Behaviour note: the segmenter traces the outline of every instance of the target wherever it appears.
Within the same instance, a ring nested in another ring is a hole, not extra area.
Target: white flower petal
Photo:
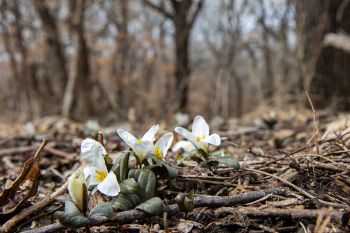
[[[172,147],[172,151],[175,152],[179,151],[177,150],[183,149],[186,153],[190,153],[194,151],[195,150],[196,150],[195,146],[190,142],[188,141],[182,140],[178,142]]]
[[[207,138],[206,139],[205,141],[210,144],[217,146],[219,146],[221,143],[221,139],[219,135],[217,134],[213,134],[211,135]]]
[[[196,137],[200,137],[201,140],[209,136],[209,127],[207,123],[203,117],[201,116],[196,116],[194,120],[192,128],[192,132]]]
[[[81,142],[81,154],[82,158],[89,166],[93,166],[103,170],[107,170],[107,168],[105,164],[104,155],[107,153],[105,149],[102,144],[101,144],[95,140],[90,138],[87,138]]]
[[[89,187],[98,185],[100,183],[97,179],[96,181],[96,168],[94,167],[87,167],[83,169],[83,171],[88,188]]]
[[[72,200],[78,208],[82,211],[85,211],[83,210],[84,202],[84,192],[85,178],[83,174],[74,174],[70,176],[68,180],[68,184],[67,188],[70,196]]]
[[[108,196],[116,196],[118,195],[120,191],[120,187],[115,174],[113,173],[115,172],[109,172],[105,179],[97,186],[97,189],[102,193]]]
[[[155,125],[153,125],[144,135],[142,138],[142,141],[149,141],[153,142],[155,140],[155,136],[159,129],[159,124]]]
[[[176,127],[175,130],[176,132],[184,137],[188,140],[195,144],[196,142],[196,140],[195,135],[190,132],[186,129],[182,127]]]
[[[170,147],[173,140],[173,133],[169,132],[160,137],[160,138],[157,142],[155,146],[158,146],[158,148],[160,152],[163,159],[166,157],[167,152]]]
[[[128,146],[134,150],[135,146],[138,142],[137,138],[127,131],[123,129],[118,129],[117,132],[120,137],[125,141]]]
[[[153,142],[149,141],[142,141],[142,142],[135,144],[135,146],[134,150],[136,155],[141,163],[144,159],[146,155],[151,154],[153,152],[154,146]]]

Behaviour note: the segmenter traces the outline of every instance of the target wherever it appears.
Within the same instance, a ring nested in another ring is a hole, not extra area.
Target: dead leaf
[[[39,183],[37,178],[39,173],[39,167],[38,162],[40,153],[47,143],[45,139],[39,148],[36,152],[34,156],[29,159],[25,162],[20,174],[15,181],[7,181],[3,192],[0,196],[0,205],[1,209],[0,216],[0,223],[4,222],[17,211],[23,208],[29,198],[36,195]]]

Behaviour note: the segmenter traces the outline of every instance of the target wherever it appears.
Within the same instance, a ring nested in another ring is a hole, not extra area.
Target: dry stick
[[[63,158],[68,160],[69,161],[74,160],[75,156],[76,158],[76,153],[69,153],[59,150],[55,148],[54,149],[54,144],[52,145],[50,145],[44,150],[52,154]]]
[[[307,192],[301,188],[286,180],[278,176],[262,171],[254,169],[246,168],[245,169],[245,170],[253,172],[258,173],[272,177],[282,182],[283,183],[288,185],[309,198],[314,200],[315,199],[316,199],[321,203],[325,205],[334,206],[332,207],[348,208],[349,206],[347,205],[336,203],[325,201],[321,199],[317,198],[311,194]]]
[[[270,208],[262,210],[250,207],[246,207],[242,208],[221,208],[215,211],[215,215],[237,213],[245,215],[252,218],[268,218],[266,217],[291,219],[296,220],[315,219],[321,214],[328,216],[333,220],[339,223],[347,223],[349,217],[347,216],[348,212],[346,211],[339,211],[335,210],[331,211],[327,210],[303,209],[282,209]],[[107,221],[94,222],[94,225],[98,225],[115,223],[125,223],[144,218],[148,217],[150,216],[141,211],[137,210],[130,210],[115,214],[115,215]],[[54,232],[61,231],[67,228],[58,223],[53,224],[49,225],[35,229],[22,232],[24,233],[50,233]],[[172,215],[179,211],[177,205],[171,205],[166,208],[177,212],[172,212]],[[171,214],[167,215],[170,216]]]
[[[34,145],[30,146],[26,146],[13,148],[9,148],[0,150],[0,156],[10,155],[13,154],[22,153],[33,150],[37,148],[37,145]]]
[[[61,195],[65,192],[67,184],[67,181],[65,184],[58,189],[53,193],[42,200],[27,208],[22,211],[17,215],[8,220],[4,225],[3,224],[2,230],[6,232],[10,231],[12,228],[16,226],[16,224],[23,220],[23,219],[36,212],[45,207],[53,201],[57,196]]]
[[[271,217],[278,218],[276,217],[285,218],[296,220],[299,219],[315,219],[321,214],[325,216],[330,216],[331,219],[339,223],[343,222],[345,216],[344,215],[349,213],[346,211],[336,211],[338,210],[331,211],[327,210],[307,209],[296,209],[298,208],[290,209],[279,209],[275,208],[259,209],[251,207],[243,207],[245,208],[240,208],[235,211],[241,213],[250,217],[256,217],[260,218]],[[224,213],[232,213],[232,209],[227,211],[221,211]],[[220,209],[215,212],[217,213],[220,212]]]
[[[203,196],[195,198],[195,208],[202,207],[216,208],[217,207],[231,206],[239,204],[245,204],[261,198],[267,195],[272,194],[281,195],[285,193],[285,189],[281,188],[274,188],[270,189],[248,192],[244,193],[234,196]],[[149,218],[149,215],[139,210],[128,210],[130,211],[119,212],[112,215],[109,219],[105,220],[99,220],[91,222],[88,226],[95,226],[99,225],[116,223],[120,224],[127,223],[146,218]],[[23,232],[28,233],[45,233],[56,232],[62,230],[67,229],[67,227],[63,226],[59,223],[55,223],[50,225],[31,230],[25,231]],[[168,217],[174,215],[180,212],[180,211],[176,203],[172,205],[166,206],[165,205],[163,210],[168,213]]]
[[[317,154],[320,154],[319,146],[318,141],[319,135],[319,131],[317,122],[316,117],[316,112],[313,105],[312,101],[309,94],[307,90],[304,90],[305,93],[307,97],[313,112],[314,132],[315,130],[314,137],[315,143]]]

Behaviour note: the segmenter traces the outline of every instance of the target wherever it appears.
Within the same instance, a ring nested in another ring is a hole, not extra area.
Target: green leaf
[[[101,221],[106,220],[110,218],[113,212],[112,206],[110,204],[106,203],[101,203],[93,208],[90,212],[88,216],[89,219],[95,221]]]
[[[160,215],[163,211],[163,201],[158,197],[154,197],[142,203],[135,208],[136,209],[141,210],[148,214],[156,216]]]
[[[216,161],[220,163],[220,164],[224,164],[228,166],[237,170],[241,167],[240,166],[238,160],[231,156],[224,156],[220,157],[215,157],[209,158],[209,161]]]
[[[140,174],[138,178],[138,182],[140,186],[140,190],[139,195],[140,196],[142,201],[145,201],[153,197],[155,192],[156,186],[156,177],[154,173],[151,170],[143,168],[140,173]]]
[[[140,190],[140,186],[139,185],[135,180],[134,178],[129,178],[124,180],[122,181],[124,182],[120,183],[120,187],[121,191],[119,192],[126,194],[136,193]]]
[[[155,165],[150,166],[146,167],[151,170],[157,175],[165,179],[172,179],[177,177],[178,175],[178,170],[164,163],[160,163]]]
[[[111,201],[113,210],[121,210],[123,211],[131,209],[143,202],[144,202],[154,197],[156,186],[156,177],[154,173],[148,169],[144,168],[142,169],[130,169],[129,173],[128,175],[129,179],[124,180],[123,185],[121,185],[121,193],[115,198]],[[138,191],[135,193],[131,192],[137,187]]]
[[[175,200],[179,208],[182,212],[191,212],[194,208],[194,192],[192,189],[188,194],[180,193],[176,196]]]
[[[141,202],[141,201],[140,197],[136,194],[126,194],[128,195],[121,193],[116,198],[111,201],[112,207],[114,211],[120,211],[118,210],[124,211],[132,209]]]
[[[128,178],[134,178],[137,182],[138,180],[138,179],[141,173],[141,169],[130,169],[128,174]]]
[[[199,154],[203,156],[205,160],[206,159],[207,161],[208,157],[208,153],[206,152],[202,149],[199,149],[197,150]]]
[[[62,225],[72,228],[79,228],[88,224],[89,223],[89,219],[85,216],[80,211],[77,207],[72,201],[66,200],[65,203],[65,207],[64,211],[56,211],[55,215],[59,220]]]
[[[120,183],[125,179],[127,178],[127,175],[129,171],[128,165],[130,152],[129,150],[126,150],[119,155],[115,163],[111,169],[116,175],[118,182]]]

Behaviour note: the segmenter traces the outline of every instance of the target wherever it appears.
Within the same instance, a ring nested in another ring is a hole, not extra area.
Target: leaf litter
[[[106,232],[114,231],[129,232],[270,232],[349,232],[350,179],[349,174],[350,162],[349,137],[350,116],[343,114],[336,114],[332,112],[318,112],[317,120],[320,134],[318,140],[319,154],[316,150],[313,118],[309,110],[270,111],[270,109],[263,109],[240,120],[228,121],[218,121],[211,124],[224,140],[219,147],[212,146],[209,150],[222,152],[226,155],[231,155],[239,161],[240,169],[236,170],[225,164],[217,164],[214,170],[189,160],[182,164],[176,162],[178,153],[170,152],[166,161],[179,171],[175,179],[157,179],[155,195],[165,203],[162,214],[155,216],[145,214],[154,205],[138,204],[138,209],[146,209],[143,214],[137,210],[119,211],[109,219],[120,219],[120,223],[111,221],[97,212],[95,223],[102,223],[91,227],[92,232]],[[45,120],[34,127],[39,130],[27,137],[23,132],[4,136],[0,139],[1,177],[1,212],[2,230],[13,232],[31,231],[38,232],[44,228],[58,223],[54,213],[64,210],[64,200],[56,197],[65,193],[64,185],[68,177],[80,167],[79,147],[81,140],[88,136],[97,138],[97,131],[84,130],[84,123],[65,121],[65,131],[54,125],[58,121]],[[116,131],[100,129],[109,132],[104,134],[105,144],[112,159],[118,158],[124,145],[123,141],[116,136]],[[194,210],[187,212],[178,210],[176,199],[182,194],[186,195],[194,190]],[[21,219],[22,213],[46,199],[60,188],[62,192]],[[39,155],[33,156],[43,137],[47,136],[49,142]],[[167,174],[167,169],[161,166],[157,168]],[[120,170],[120,176],[128,176]]]

